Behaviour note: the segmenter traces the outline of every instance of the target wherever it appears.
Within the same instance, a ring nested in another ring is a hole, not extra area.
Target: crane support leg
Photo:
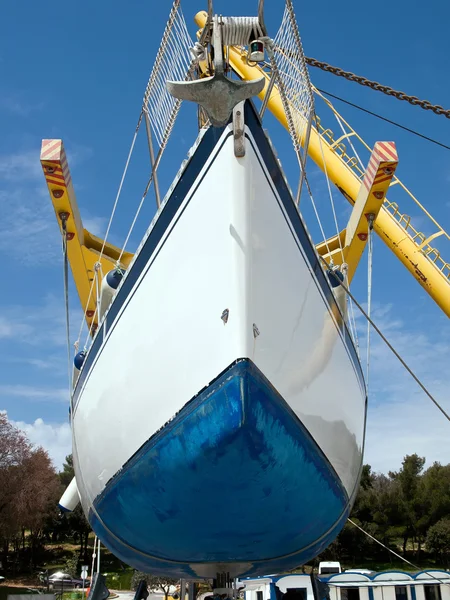
[[[398,157],[394,142],[376,142],[367,167],[346,229],[337,236],[326,242],[319,244],[316,248],[319,254],[323,256],[328,262],[332,259],[334,263],[342,262],[341,247],[344,261],[348,266],[348,283],[352,280],[365,248],[368,237],[369,227],[373,227],[382,205],[398,164]]]
[[[60,228],[62,233],[62,221],[65,220],[67,228],[67,251],[69,261],[82,307],[85,311],[85,316],[88,327],[94,332],[97,324],[96,305],[97,292],[94,288],[90,294],[91,286],[95,276],[95,264],[100,262],[101,270],[104,274],[113,269],[120,255],[120,249],[106,242],[101,258],[99,258],[104,241],[84,229],[78,208],[66,154],[62,140],[58,139],[44,139],[42,143],[40,159],[50,196]],[[132,254],[124,252],[121,258],[121,263],[126,269],[133,258]]]

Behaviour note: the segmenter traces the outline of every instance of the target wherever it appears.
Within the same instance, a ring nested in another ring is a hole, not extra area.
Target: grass
[[[62,600],[82,600],[86,598],[86,595],[81,591],[70,591],[68,592],[64,592],[62,595],[62,599],[60,594],[58,597]]]
[[[131,581],[133,573],[133,569],[129,568],[131,569],[122,570],[118,572],[108,572],[106,578],[106,584],[109,589],[120,590],[131,590]]]

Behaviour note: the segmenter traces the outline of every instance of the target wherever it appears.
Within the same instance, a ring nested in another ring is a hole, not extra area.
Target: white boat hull
[[[225,569],[237,577],[293,566],[316,554],[336,536],[350,510],[361,469],[366,409],[364,384],[355,351],[331,290],[252,108],[248,105],[245,116],[254,123],[246,129],[246,154],[242,159],[234,156],[232,131],[227,127],[220,136],[207,132],[149,232],[99,332],[83,368],[74,396],[73,423],[74,460],[77,483],[83,506],[96,532],[117,555],[142,570],[205,578]],[[241,461],[232,453],[240,447]]]

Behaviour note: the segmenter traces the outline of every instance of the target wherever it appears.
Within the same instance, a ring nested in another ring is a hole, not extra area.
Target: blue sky
[[[144,90],[170,7],[170,2],[99,0],[94,4],[81,0],[50,6],[24,1],[3,4],[0,34],[0,250],[4,283],[0,299],[0,406],[35,442],[46,446],[58,467],[70,449],[61,248],[59,234],[39,163],[41,138],[63,138],[85,227],[103,236],[139,113]],[[376,9],[353,1],[342,3],[326,0],[322,3],[294,2],[306,54],[439,104],[450,107],[450,84],[447,76],[450,45],[447,29],[450,7],[433,0],[426,11],[418,0],[401,0]],[[417,451],[430,461],[450,462],[449,425],[374,336],[366,458],[378,471],[398,468],[403,455]],[[376,319],[407,360],[446,407],[450,409],[447,380],[450,345],[450,326],[445,316],[379,239],[375,239],[373,294]],[[397,174],[446,229],[450,230],[450,153],[336,101],[336,107],[371,146],[377,140],[396,140],[400,161]],[[449,144],[450,121],[312,68],[311,77],[315,85]],[[122,244],[148,173],[145,138],[141,137],[110,240]],[[171,159],[161,169],[162,190],[166,189],[194,138],[195,126],[178,125],[173,134]],[[325,183],[312,167],[311,180],[328,235],[334,235]],[[296,172],[295,160],[284,132],[272,126],[271,133],[294,188]],[[215,1],[215,11],[227,14],[254,14],[257,2]],[[280,22],[282,3],[266,0],[266,21],[273,37]],[[147,202],[130,248],[136,245],[154,211],[153,196]],[[405,196],[401,206],[426,233],[432,233],[428,224]],[[361,303],[367,299],[365,258],[353,288]],[[205,6],[186,0],[181,3],[193,36],[192,16]],[[81,317],[76,294],[71,290],[72,330],[77,332]],[[319,101],[316,111],[336,134],[339,127]],[[335,192],[340,224],[344,227],[349,205]],[[439,245],[444,256],[450,261],[450,244]],[[364,324],[358,317],[362,347],[365,343]]]

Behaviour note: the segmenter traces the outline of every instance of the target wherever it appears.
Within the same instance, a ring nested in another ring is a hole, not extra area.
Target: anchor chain
[[[440,105],[435,105],[427,100],[422,100],[415,96],[409,95],[401,91],[395,90],[388,86],[383,85],[378,82],[370,80],[366,78],[347,71],[311,57],[305,57],[307,64],[351,81],[353,81],[362,85],[409,103],[414,106],[418,106],[425,110],[430,110],[438,115],[443,115],[450,120],[450,109],[445,109]]]

